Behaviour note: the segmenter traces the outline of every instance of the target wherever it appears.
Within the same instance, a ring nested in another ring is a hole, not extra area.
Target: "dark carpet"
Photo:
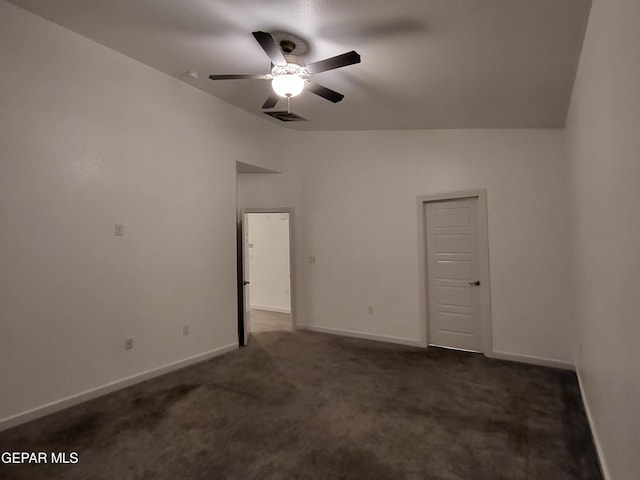
[[[480,355],[433,348],[425,350],[307,332],[266,332],[254,335],[248,347],[114,393],[0,433],[0,451],[78,452],[78,464],[0,465],[0,479],[279,479],[588,480],[602,479],[574,373],[566,371],[488,359]]]

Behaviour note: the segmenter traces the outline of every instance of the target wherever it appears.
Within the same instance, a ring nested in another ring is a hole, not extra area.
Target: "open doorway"
[[[292,250],[292,209],[257,210],[245,209],[242,213],[241,243],[242,267],[242,306],[239,324],[240,343],[246,345],[252,333],[271,331],[293,330],[295,325],[293,310],[294,300],[293,293],[292,270],[293,257]]]

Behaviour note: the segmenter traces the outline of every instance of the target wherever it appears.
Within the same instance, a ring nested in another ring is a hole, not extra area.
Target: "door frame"
[[[295,266],[294,217],[294,209],[287,207],[279,207],[275,208],[241,208],[238,220],[237,262],[238,274],[238,328],[240,344],[242,345],[242,340],[244,333],[244,290],[243,286],[244,276],[244,232],[242,231],[243,219],[245,214],[259,213],[264,214],[274,214],[285,213],[289,214],[289,260],[290,282],[290,305],[292,324],[292,329],[297,331],[297,311]]]
[[[447,193],[424,195],[417,196],[418,241],[419,295],[420,302],[422,339],[424,346],[428,348],[429,344],[429,336],[428,281],[426,215],[426,203],[477,198],[477,216],[478,266],[479,280],[485,288],[481,288],[480,295],[481,339],[483,356],[493,357],[492,340],[491,302],[489,264],[488,221],[486,189],[471,190]]]

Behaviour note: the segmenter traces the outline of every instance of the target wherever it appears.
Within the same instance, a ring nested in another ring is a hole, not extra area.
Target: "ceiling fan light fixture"
[[[286,97],[289,106],[289,99],[301,93],[304,89],[333,103],[340,102],[345,96],[310,80],[312,75],[360,63],[361,57],[355,50],[339,55],[315,62],[307,66],[303,59],[293,53],[299,45],[299,38],[280,38],[278,44],[273,35],[262,31],[256,31],[252,34],[271,61],[271,72],[263,75],[257,74],[239,74],[209,75],[210,80],[235,80],[242,79],[271,80],[274,93],[270,94],[262,106],[262,109],[271,109],[278,103],[278,97]],[[308,51],[306,44],[304,51]],[[290,113],[289,107],[286,112]]]
[[[305,82],[303,78],[298,75],[292,74],[282,74],[274,77],[272,81],[272,88],[277,94],[283,97],[294,97],[301,93],[304,87]]]

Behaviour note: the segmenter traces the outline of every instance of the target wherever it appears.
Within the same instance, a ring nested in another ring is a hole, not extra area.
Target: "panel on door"
[[[426,203],[426,225],[428,281],[429,344],[478,352],[482,350],[480,297],[480,285],[475,285],[478,278],[477,215],[477,198]]]

